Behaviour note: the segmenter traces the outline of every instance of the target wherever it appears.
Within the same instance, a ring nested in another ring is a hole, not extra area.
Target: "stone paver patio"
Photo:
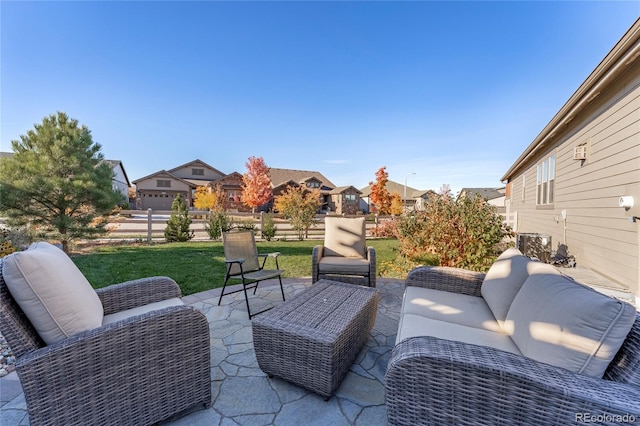
[[[386,425],[384,376],[395,340],[405,280],[377,279],[380,298],[376,322],[368,340],[333,397],[326,402],[321,396],[277,378],[269,378],[259,369],[253,348],[251,324],[247,316],[244,298],[242,292],[223,297],[222,306],[217,306],[220,289],[186,296],[183,301],[199,309],[207,316],[210,325],[212,406],[206,409],[196,407],[188,413],[182,413],[162,424],[175,426],[210,425]],[[0,380],[0,425],[29,425],[26,405],[17,376],[15,371]],[[260,284],[257,294],[250,299],[252,311],[282,302],[279,286],[273,281]],[[287,300],[311,285],[310,278],[284,280]],[[180,360],[166,360],[173,363],[180,369]]]

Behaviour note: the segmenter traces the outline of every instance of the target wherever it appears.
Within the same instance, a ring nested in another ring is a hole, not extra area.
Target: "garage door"
[[[175,197],[175,194],[148,194],[144,193],[146,194],[141,194],[143,197],[142,205],[145,210],[149,208],[153,210],[171,210],[171,205]]]

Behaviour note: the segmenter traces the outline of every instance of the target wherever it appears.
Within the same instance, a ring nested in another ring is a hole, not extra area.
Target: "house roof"
[[[271,181],[273,187],[277,187],[292,181],[297,183],[301,183],[313,178],[318,180],[325,186],[329,188],[335,188],[335,185],[321,173],[316,171],[310,171],[290,169],[274,168],[269,168],[269,174]]]
[[[198,159],[192,161],[179,166],[173,168],[169,170],[169,172],[173,172],[182,168],[195,166],[208,168],[216,173],[220,174],[221,176],[225,176],[226,174],[213,167],[206,163]]]
[[[553,138],[560,134],[575,117],[589,106],[592,101],[630,67],[640,56],[640,18],[635,21],[631,27],[599,64],[540,133],[518,158],[501,179],[503,182],[509,179],[524,167],[542,151],[557,141]]]
[[[165,170],[161,170],[154,173],[138,179],[132,182],[136,184],[141,181],[160,176],[166,176],[189,185],[190,187],[194,187],[198,186],[184,179],[180,178]]]
[[[343,186],[335,188],[330,191],[330,194],[340,194],[351,188],[355,190],[357,193],[362,194],[360,193],[362,192],[353,186],[349,185],[347,186]]]
[[[466,195],[474,199],[476,195],[480,195],[483,199],[488,200],[499,198],[505,196],[504,187],[500,188],[462,188],[460,192],[460,196],[464,196]]]
[[[111,160],[105,159],[103,161],[111,165],[112,169],[118,167],[120,167],[122,171],[125,178],[125,180],[128,186],[131,186],[131,183],[124,168],[123,163],[119,160]]]
[[[403,197],[404,195],[404,184],[399,183],[389,180],[385,186],[387,190],[390,194],[396,193]],[[407,186],[406,189],[407,199],[419,198],[422,195],[429,191],[420,190]],[[371,185],[368,185],[360,190],[362,197],[368,197],[371,193]]]

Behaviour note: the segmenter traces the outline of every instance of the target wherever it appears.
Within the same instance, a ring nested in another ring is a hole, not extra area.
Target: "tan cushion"
[[[354,218],[332,217],[325,217],[325,230],[324,251],[323,256],[366,257],[365,221],[365,217]]]
[[[448,322],[411,314],[402,314],[397,337],[396,344],[403,340],[411,337],[426,336],[430,336],[448,340],[458,341],[475,345],[491,347],[520,355],[518,348],[508,336],[504,334]]]
[[[405,290],[401,312],[439,320],[475,328],[483,329],[504,334],[486,303],[481,297],[419,287],[409,286]]]
[[[536,261],[534,261],[522,255],[517,249],[513,248],[505,251],[494,263],[486,275],[481,287],[481,293],[497,321],[502,327],[512,302],[520,290],[523,284],[530,275],[534,273],[553,273],[560,274],[552,266]]]
[[[104,316],[102,324],[104,325],[126,319],[135,316],[144,314],[153,311],[174,306],[182,306],[184,302],[179,298],[169,298],[161,301],[140,306],[130,309],[118,312]]]
[[[12,295],[46,344],[51,344],[78,333],[98,327],[102,324],[103,308],[100,299],[85,277],[68,256],[58,248],[43,241],[31,245],[26,251],[14,253],[6,257],[3,263],[3,276]]]
[[[322,274],[353,274],[360,275],[369,273],[369,268],[370,264],[368,260],[363,258],[345,257],[339,257],[334,256],[330,257],[322,257],[318,265],[318,271]]]
[[[635,308],[630,304],[614,299],[581,285],[562,275],[548,274],[536,274],[527,279],[512,304],[505,322],[506,331],[512,334],[512,338],[523,355],[539,361],[595,377],[602,377],[607,367],[627,336],[635,319]]]

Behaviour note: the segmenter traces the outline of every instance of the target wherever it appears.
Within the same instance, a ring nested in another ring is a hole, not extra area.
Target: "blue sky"
[[[463,187],[498,187],[500,178],[640,15],[640,1],[564,2],[58,2],[0,2],[0,122],[0,150],[11,151],[10,143],[48,115],[62,110],[88,127],[106,158],[122,160],[131,181],[199,158],[225,173],[244,172],[248,156],[262,156],[268,166],[320,171],[336,185],[366,186],[381,166],[386,166],[390,179],[420,189],[437,189],[447,183],[456,191]]]

